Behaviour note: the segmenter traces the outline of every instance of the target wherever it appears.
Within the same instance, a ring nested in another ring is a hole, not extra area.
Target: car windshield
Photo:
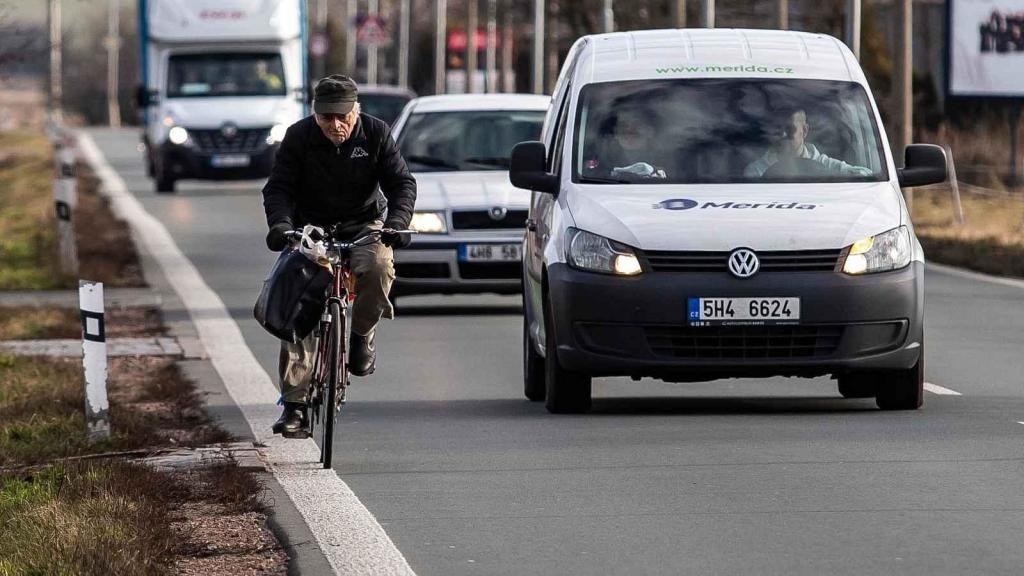
[[[573,178],[575,182],[652,184],[842,182],[885,181],[888,177],[874,116],[864,90],[857,83],[819,80],[698,79],[694,80],[649,80],[591,84],[582,89],[577,115]]]
[[[544,119],[544,111],[497,110],[479,111],[416,113],[410,116],[401,133],[399,144],[402,153],[413,171],[460,171],[507,170],[512,148],[521,141],[538,140]]]
[[[170,57],[167,96],[171,98],[245,96],[278,96],[287,94],[280,54],[266,53],[249,54],[243,53],[215,53],[206,54],[174,55]]]
[[[368,94],[360,93],[358,97],[362,112],[380,119],[390,124],[396,120],[402,111],[404,107],[411,99],[409,96],[397,94]]]

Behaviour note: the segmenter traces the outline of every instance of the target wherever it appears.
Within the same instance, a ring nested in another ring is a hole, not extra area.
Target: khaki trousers
[[[382,317],[390,319],[394,317],[394,311],[388,297],[395,276],[392,248],[377,242],[370,245],[354,248],[351,257],[351,266],[355,279],[356,300],[350,309],[353,332],[365,336],[373,331]],[[284,402],[306,403],[317,344],[316,334],[312,333],[296,345],[286,341],[281,342],[279,361],[279,374],[282,396]],[[383,223],[377,220],[352,237],[360,236],[371,230],[382,228]]]

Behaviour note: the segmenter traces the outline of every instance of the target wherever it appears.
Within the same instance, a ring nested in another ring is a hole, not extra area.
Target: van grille
[[[200,151],[210,153],[254,153],[263,149],[266,145],[266,140],[269,135],[269,128],[256,128],[244,129],[240,128],[234,136],[230,137],[225,136],[220,129],[190,129],[189,133]]]
[[[528,214],[528,210],[508,210],[503,218],[495,219],[491,217],[488,210],[474,210],[470,211],[453,211],[452,216],[452,229],[468,230],[483,229],[524,229]]]
[[[672,326],[645,326],[644,331],[649,345],[655,355],[679,358],[706,359],[772,359],[826,357],[834,353],[839,344],[844,329],[843,325],[807,325],[803,326],[724,326],[702,327]]]
[[[728,272],[728,258],[731,252],[721,251],[647,251],[645,254],[653,270],[665,272]],[[842,250],[808,250],[806,251],[773,251],[755,252],[760,262],[760,272],[808,271],[831,271],[835,269]]]

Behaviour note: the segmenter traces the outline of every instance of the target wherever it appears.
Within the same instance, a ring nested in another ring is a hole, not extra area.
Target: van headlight
[[[904,225],[871,237],[860,240],[851,245],[842,267],[842,271],[847,274],[856,275],[881,272],[903,268],[911,262],[911,241],[909,229]]]
[[[638,258],[632,249],[619,243],[586,231],[570,228],[568,232],[568,242],[567,259],[569,264],[575,268],[588,271],[627,276],[636,275],[642,273],[642,267]]]
[[[447,228],[443,212],[432,212],[418,211],[413,214],[409,227],[410,229],[420,233],[432,234],[442,234],[447,233]]]
[[[276,124],[272,126],[266,139],[267,145],[272,145],[283,141],[288,127],[283,124]]]
[[[168,135],[168,139],[172,144],[179,145],[183,145],[189,140],[189,135],[186,129],[180,126],[175,126],[170,128]]]

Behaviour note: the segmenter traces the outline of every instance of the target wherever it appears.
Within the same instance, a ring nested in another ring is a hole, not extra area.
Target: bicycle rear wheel
[[[330,324],[325,336],[328,340],[326,347],[327,378],[325,383],[320,407],[321,441],[321,460],[324,469],[330,469],[332,464],[333,443],[335,418],[337,407],[337,396],[339,388],[344,377],[343,370],[345,361],[343,344],[345,320],[342,314],[340,303],[331,300],[329,307]]]

